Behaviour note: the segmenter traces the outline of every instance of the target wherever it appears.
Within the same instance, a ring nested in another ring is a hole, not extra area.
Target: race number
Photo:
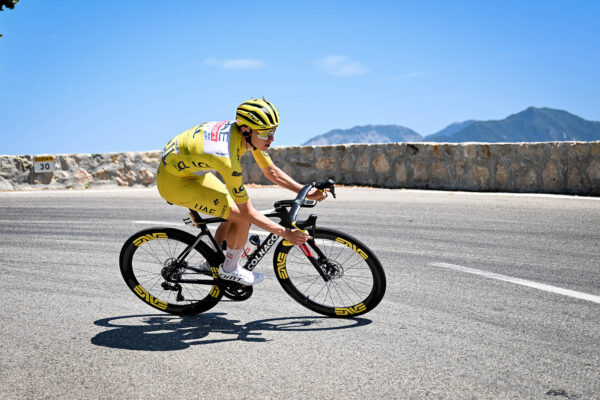
[[[55,160],[54,156],[39,156],[34,158],[34,170],[36,173],[53,172],[55,169]]]

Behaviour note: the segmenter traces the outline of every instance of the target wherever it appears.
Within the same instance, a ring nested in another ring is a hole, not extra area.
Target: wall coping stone
[[[377,144],[352,144],[308,146],[282,146],[270,148],[269,153],[276,164],[300,183],[333,178],[338,184],[392,188],[405,188],[451,190],[571,194],[600,196],[600,141],[590,142],[538,142],[504,143],[468,142],[462,143],[408,142]],[[33,171],[33,155],[0,156],[0,191],[106,187],[142,187],[154,185],[161,152],[157,150],[140,152],[68,154],[55,155],[55,171],[51,173],[37,173]],[[244,183],[270,184],[250,156],[246,155],[242,159]]]

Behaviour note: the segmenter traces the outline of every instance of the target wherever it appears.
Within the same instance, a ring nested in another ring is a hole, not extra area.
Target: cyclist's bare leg
[[[230,224],[226,238],[228,246],[225,256],[225,262],[219,267],[219,275],[222,279],[231,280],[247,285],[252,285],[261,282],[264,277],[262,274],[247,270],[240,266],[239,263],[251,224],[242,216],[238,207],[233,205],[228,216],[228,220]]]
[[[251,224],[244,218],[242,216],[238,207],[234,205],[232,205],[229,213],[228,220],[229,227],[223,229],[227,229],[225,238],[227,241],[228,248],[235,249],[242,249],[247,239]]]
[[[231,221],[225,221],[220,224],[215,233],[215,240],[217,244],[222,245],[223,241],[225,241],[227,238],[228,233],[231,225]]]

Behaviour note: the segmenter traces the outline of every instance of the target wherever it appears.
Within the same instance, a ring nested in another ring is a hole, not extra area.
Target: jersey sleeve
[[[231,167],[226,172],[221,174],[224,180],[228,191],[231,196],[236,204],[242,204],[248,202],[249,198],[243,183],[242,178],[242,171],[240,163],[238,159],[237,162],[232,160],[233,161]]]
[[[270,166],[274,164],[272,160],[267,152],[268,151],[261,151],[257,149],[258,150],[252,150],[252,154],[256,162],[259,166],[261,168],[265,168]]]

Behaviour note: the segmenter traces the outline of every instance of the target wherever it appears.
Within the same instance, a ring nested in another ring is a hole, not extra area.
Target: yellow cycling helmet
[[[245,125],[254,130],[274,130],[279,124],[279,114],[275,106],[264,98],[260,99],[252,99],[239,105],[236,111],[236,120],[241,125]]]

